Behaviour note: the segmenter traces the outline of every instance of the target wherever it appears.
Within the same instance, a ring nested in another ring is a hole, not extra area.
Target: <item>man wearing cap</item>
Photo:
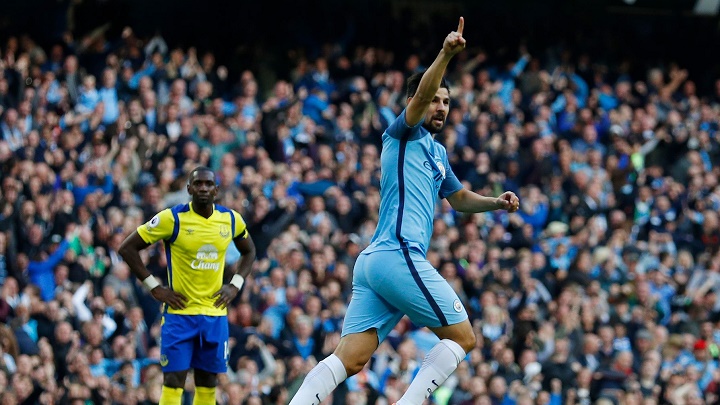
[[[693,349],[694,361],[691,361],[689,366],[693,366],[697,369],[700,376],[698,383],[699,388],[703,391],[707,388],[709,384],[713,379],[714,372],[717,368],[717,362],[710,357],[708,347],[707,341],[700,339],[694,343]]]

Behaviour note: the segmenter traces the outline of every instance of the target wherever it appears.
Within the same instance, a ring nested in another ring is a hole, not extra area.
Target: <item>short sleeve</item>
[[[248,236],[247,226],[242,216],[236,211],[232,210],[230,214],[234,216],[235,222],[235,230],[234,239],[246,239]]]
[[[408,126],[406,122],[406,108],[401,113],[390,125],[385,132],[389,136],[396,139],[400,139],[406,136],[408,140],[414,140],[424,135],[422,128],[423,121],[422,120],[414,126]]]
[[[137,228],[137,232],[146,243],[153,244],[161,240],[169,239],[173,233],[175,222],[174,218],[170,209],[165,209],[157,214],[146,223]]]
[[[463,188],[463,186],[454,173],[449,163],[446,158],[446,173],[445,178],[441,184],[439,194],[440,198],[446,198],[459,191]]]

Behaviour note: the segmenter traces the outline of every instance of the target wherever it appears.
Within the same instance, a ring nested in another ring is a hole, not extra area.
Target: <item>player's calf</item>
[[[179,405],[181,404],[184,387],[187,374],[187,370],[183,371],[177,372],[165,372],[161,396],[159,405]]]
[[[454,372],[460,362],[464,359],[466,352],[463,347],[451,340],[447,339],[441,339],[427,354],[424,359],[420,370],[413,380],[407,391],[397,403],[397,405],[420,405]]]
[[[474,333],[468,319],[463,322],[448,326],[436,328],[431,328],[441,340],[426,355],[420,370],[413,380],[410,387],[396,405],[420,405],[427,398],[454,372],[458,365],[475,346],[476,342]]]
[[[194,396],[193,405],[216,405],[216,399],[217,374],[195,368],[194,371],[195,391]]]
[[[361,371],[377,348],[378,344],[377,330],[372,329],[364,332],[347,335],[342,338],[335,352],[319,363],[312,369],[291,401],[289,405],[318,405],[343,381],[349,376],[356,374]]]

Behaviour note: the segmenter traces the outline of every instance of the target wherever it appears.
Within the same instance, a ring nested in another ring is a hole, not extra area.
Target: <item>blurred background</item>
[[[371,240],[378,221],[382,133],[406,107],[405,79],[430,64],[462,14],[469,48],[454,58],[446,71],[452,102],[446,125],[437,135],[458,178],[472,191],[492,197],[510,189],[521,197],[520,212],[460,213],[438,200],[427,258],[455,290],[468,311],[478,345],[427,402],[439,405],[720,404],[720,115],[719,0],[518,0],[490,1],[370,0],[364,1],[0,0],[0,404],[158,404],[161,387],[159,305],[133,276],[117,251],[124,238],[161,210],[187,202],[186,183],[191,170],[202,164],[214,169],[221,189],[216,202],[242,213],[257,246],[258,259],[242,291],[229,308],[229,371],[220,377],[218,404],[286,405],[308,371],[337,347],[351,292],[354,261]],[[402,319],[363,371],[345,381],[323,405],[388,405],[399,399],[437,339],[427,328]],[[151,272],[167,283],[167,262],[163,244],[156,244],[141,256]],[[193,382],[189,377],[183,403],[192,404]],[[237,263],[239,252],[230,250],[227,265]]]
[[[329,44],[347,49],[360,45],[392,49],[399,64],[410,54],[419,53],[424,61],[440,46],[444,34],[462,13],[468,21],[467,37],[471,48],[484,48],[492,57],[513,59],[520,43],[540,57],[561,59],[563,51],[590,54],[594,61],[601,61],[638,72],[652,65],[666,64],[679,61],[693,72],[693,78],[703,89],[711,84],[719,68],[719,57],[714,45],[720,38],[718,4],[713,0],[512,0],[502,2],[462,0],[435,1],[386,0],[344,1],[322,0],[300,1],[229,1],[155,0],[5,0],[0,3],[0,35],[29,33],[44,47],[63,40],[63,35],[69,30],[77,39],[104,26],[107,36],[118,36],[124,27],[130,26],[139,37],[151,37],[159,32],[170,46],[197,47],[199,51],[213,50],[219,63],[230,66],[233,73],[267,64],[279,75],[288,75],[294,54],[290,51],[301,49],[307,58],[318,57]]]

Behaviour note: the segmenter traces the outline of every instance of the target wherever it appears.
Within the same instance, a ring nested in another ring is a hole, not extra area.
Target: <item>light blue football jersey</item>
[[[409,127],[405,122],[406,110],[387,128],[382,137],[383,144],[381,156],[381,199],[378,225],[370,245],[365,249],[365,253],[376,251],[415,248],[426,254],[432,233],[435,208],[438,198],[445,198],[455,193],[463,187],[450,167],[445,147],[435,140],[432,134],[422,126],[422,121],[413,127]]]

